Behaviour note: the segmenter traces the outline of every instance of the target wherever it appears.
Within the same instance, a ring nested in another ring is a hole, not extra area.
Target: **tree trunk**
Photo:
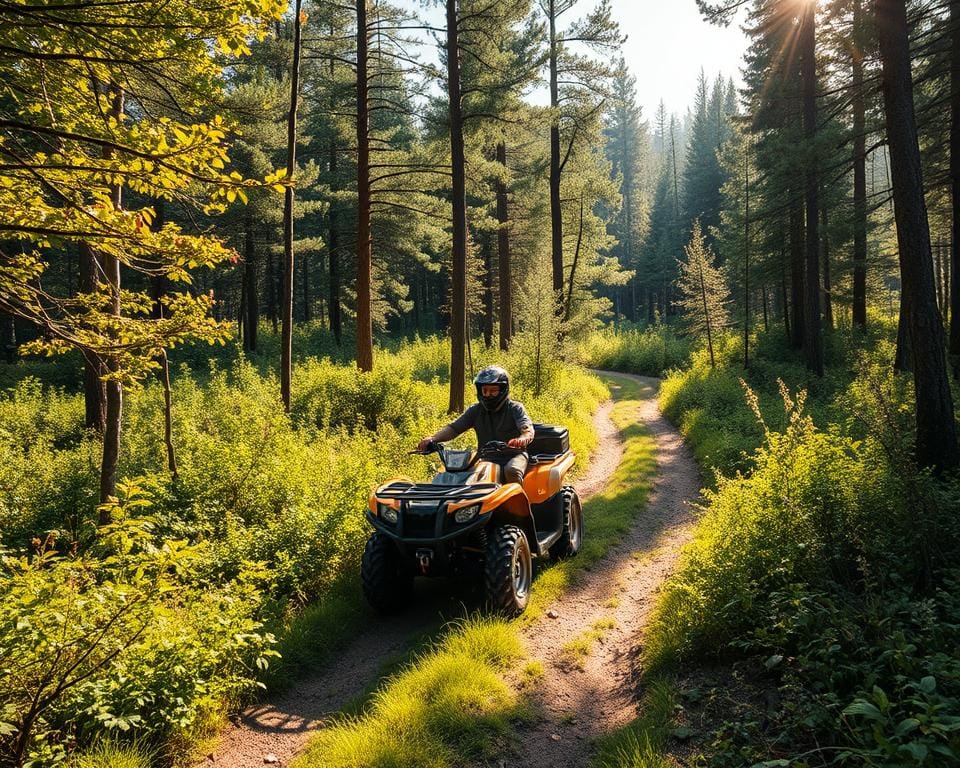
[[[500,350],[508,351],[512,337],[512,275],[509,232],[508,197],[506,182],[501,178],[496,181],[496,213],[498,224],[498,234],[497,238],[498,250],[499,306],[499,334]],[[497,161],[505,170],[507,166],[506,143],[502,141],[497,144],[496,153]]]
[[[803,125],[807,154],[805,166],[805,206],[806,222],[805,245],[805,292],[803,348],[805,360],[809,370],[819,376],[823,376],[823,347],[821,325],[821,301],[819,211],[819,179],[816,147],[817,129],[816,93],[817,89],[815,32],[816,28],[816,2],[807,2],[801,23],[800,36],[801,81],[803,108]]]
[[[570,321],[572,310],[572,303],[575,286],[575,277],[581,251],[584,232],[584,200],[582,192],[581,194],[579,212],[579,220],[577,240],[573,260],[570,271],[569,282],[567,297],[564,303],[564,322]]]
[[[302,292],[303,305],[302,310],[302,322],[309,323],[312,319],[310,286],[309,275],[310,277],[309,262],[308,254],[303,254],[301,258],[301,270]]]
[[[106,427],[106,386],[102,378],[103,370],[103,359],[93,352],[84,351],[84,373],[85,427],[102,435]],[[89,243],[82,240],[79,244],[80,290],[85,293],[91,293],[97,290],[100,268],[99,259]]]
[[[358,216],[357,239],[357,304],[356,311],[357,321],[356,338],[357,366],[362,371],[373,371],[373,352],[371,299],[372,289],[372,256],[369,139],[368,29],[366,0],[357,0],[357,124],[356,129],[358,153]]]
[[[301,47],[301,10],[302,0],[296,0],[294,7],[294,23],[293,58],[291,65],[291,85],[287,129],[286,185],[284,199],[284,267],[281,357],[281,394],[285,411],[289,414],[291,405],[292,345],[295,265],[293,245],[294,235],[294,178],[296,166],[297,115],[298,109]]]
[[[900,259],[901,280],[904,294],[909,296],[908,330],[912,345],[916,408],[916,454],[919,465],[942,471],[956,467],[958,462],[956,423],[945,358],[944,330],[937,313],[928,219],[924,195],[922,173],[912,89],[911,64],[905,0],[875,0],[887,134],[890,148],[891,173]]]
[[[340,300],[340,268],[338,211],[336,201],[331,201],[328,213],[328,236],[327,243],[328,265],[328,304],[327,308],[329,326],[338,347],[341,345],[342,337],[341,305]],[[337,155],[335,141],[331,139],[329,147],[329,160],[330,174],[333,182],[337,166]]]
[[[257,336],[259,320],[258,273],[257,253],[254,235],[254,224],[251,210],[248,205],[245,215],[244,271],[243,275],[245,304],[244,308],[245,312],[243,326],[243,347],[245,352],[252,353],[257,350]]]
[[[485,233],[483,237],[484,282],[483,297],[484,310],[483,325],[484,342],[486,349],[491,349],[493,342],[494,320],[495,309],[494,302],[494,293],[493,256],[492,251],[493,247],[492,238],[489,234]]]
[[[0,351],[2,351],[4,360],[10,364],[15,362],[17,355],[17,347],[16,328],[14,318],[12,315],[0,312]]]
[[[750,358],[749,354],[750,340],[750,172],[750,145],[749,133],[745,139],[747,143],[744,155],[744,192],[745,196],[744,215],[744,369],[749,368]]]
[[[960,380],[960,281],[958,277],[960,273],[960,1],[950,0],[951,46],[951,79],[950,92],[951,114],[950,147],[950,173],[952,204],[952,230],[950,268],[948,272],[950,285],[950,332],[949,351],[953,360],[954,376]]]
[[[119,358],[115,355],[108,355],[105,360],[106,373],[114,376],[105,382],[106,398],[106,414],[100,480],[100,501],[102,505],[116,495],[117,468],[119,463],[123,399],[122,384],[116,376],[119,372]],[[117,318],[121,317],[120,272],[120,262],[116,256],[105,254],[103,258],[103,272],[110,289],[111,298],[110,311]],[[111,110],[113,119],[120,123],[124,110],[124,91],[116,86],[111,86],[112,105]],[[118,211],[122,205],[122,193],[119,185],[114,185],[111,192],[113,207]],[[101,525],[108,524],[111,520],[109,512],[101,506],[99,520]],[[105,157],[112,156],[112,149],[104,152]]]
[[[833,328],[834,322],[832,295],[832,281],[831,254],[829,234],[829,216],[827,208],[823,207],[821,211],[823,231],[822,241],[823,261],[822,267],[823,271],[823,319],[827,328]]]
[[[866,176],[866,129],[863,72],[864,53],[863,48],[863,25],[862,0],[854,0],[852,56],[852,97],[854,145],[853,157],[854,175],[854,243],[853,258],[854,262],[853,281],[853,326],[862,330],[866,328],[867,320],[866,278],[867,274],[867,201]]]
[[[558,314],[562,313],[563,305],[564,270],[561,189],[561,169],[560,146],[558,65],[559,45],[556,33],[556,19],[555,0],[549,0],[549,86],[551,107],[554,111],[550,127],[550,150],[549,183],[551,224],[552,283],[556,301]]]
[[[805,281],[804,242],[804,217],[803,207],[799,198],[795,198],[790,209],[790,230],[791,278],[791,344],[796,349],[802,349],[804,344],[805,330],[804,313]]]
[[[271,321],[272,331],[275,336],[278,332],[277,286],[279,279],[273,255],[272,248],[267,247],[267,265],[266,269],[267,277],[267,311]]]
[[[465,185],[465,163],[459,56],[458,13],[456,0],[446,0],[448,95],[452,174],[452,239],[451,323],[450,327],[451,355],[449,412],[461,412],[464,407],[465,342],[466,326],[466,269],[467,239]]]

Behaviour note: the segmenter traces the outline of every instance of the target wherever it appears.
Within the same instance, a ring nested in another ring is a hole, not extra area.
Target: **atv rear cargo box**
[[[540,424],[534,424],[535,435],[533,441],[529,444],[527,451],[531,456],[542,455],[559,455],[569,451],[569,436],[567,428]]]

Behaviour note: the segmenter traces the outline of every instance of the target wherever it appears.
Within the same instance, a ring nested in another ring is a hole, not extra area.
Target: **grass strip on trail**
[[[673,685],[663,678],[647,682],[640,706],[641,715],[628,726],[598,741],[596,753],[590,768],[673,768],[677,764],[663,754],[664,747],[674,730],[677,696]]]
[[[507,683],[504,674],[524,657],[519,629],[541,618],[548,604],[555,601],[618,542],[644,508],[656,468],[655,442],[639,420],[639,399],[648,394],[640,383],[619,376],[602,376],[616,401],[611,416],[625,443],[621,462],[605,490],[584,503],[585,539],[578,557],[542,569],[536,578],[528,611],[518,620],[473,616],[454,623],[430,649],[416,657],[402,670],[383,681],[359,715],[346,715],[314,736],[304,753],[291,764],[293,768],[442,768],[463,763],[466,757],[492,757],[514,724],[532,716],[523,694]]]

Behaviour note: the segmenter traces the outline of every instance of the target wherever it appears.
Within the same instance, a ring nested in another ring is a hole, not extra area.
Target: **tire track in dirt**
[[[518,755],[496,761],[497,766],[522,766],[526,768],[583,768],[589,764],[592,740],[629,724],[636,716],[637,660],[642,634],[662,582],[674,570],[681,547],[689,540],[693,518],[692,504],[699,499],[701,483],[698,467],[679,433],[660,413],[657,401],[659,379],[629,376],[644,387],[638,417],[652,433],[656,443],[656,473],[653,487],[645,508],[629,533],[551,607],[558,618],[544,617],[523,630],[524,642],[530,659],[542,661],[546,673],[530,695],[539,714],[531,725],[520,729]],[[583,661],[582,670],[571,664],[563,646],[593,627],[596,622],[610,619],[615,622]]]
[[[284,766],[303,748],[310,736],[377,681],[382,673],[384,663],[408,650],[412,640],[431,626],[463,615],[463,605],[444,580],[420,580],[417,585],[416,603],[401,616],[378,618],[375,623],[360,633],[348,647],[336,653],[334,660],[315,675],[302,680],[276,699],[252,706],[243,711],[220,736],[217,748],[195,765],[221,768],[257,768],[265,765],[265,757],[273,755]],[[622,456],[622,442],[618,431],[609,418],[614,403],[610,401],[600,407],[594,417],[594,425],[598,435],[598,445],[588,469],[575,485],[583,499],[603,489]]]

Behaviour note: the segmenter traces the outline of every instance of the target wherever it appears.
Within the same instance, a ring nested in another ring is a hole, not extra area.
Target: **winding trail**
[[[657,586],[673,567],[679,546],[688,538],[689,504],[699,496],[699,473],[679,435],[659,413],[656,400],[658,380],[630,376],[644,387],[639,417],[654,434],[657,448],[657,477],[647,509],[628,535],[563,596],[556,619],[543,618],[524,629],[524,641],[531,658],[541,659],[548,670],[534,697],[541,715],[521,733],[520,755],[500,764],[535,767],[586,766],[592,737],[628,723],[635,715],[633,675],[636,638],[645,623]],[[416,607],[400,616],[380,620],[363,632],[323,670],[301,682],[279,698],[250,707],[221,736],[216,750],[196,765],[223,768],[255,768],[270,763],[285,765],[303,748],[310,735],[378,680],[385,661],[404,652],[421,632],[462,614],[463,606],[450,590],[429,582],[419,586]],[[620,434],[609,417],[614,404],[608,401],[593,417],[600,442],[588,469],[575,485],[583,499],[602,491],[621,460],[623,445]],[[607,616],[617,621],[581,669],[571,669],[564,662],[562,645]],[[619,598],[617,609],[604,607],[613,598]],[[638,559],[634,553],[650,553],[650,558]]]
[[[653,488],[644,509],[632,528],[553,608],[558,618],[545,617],[524,629],[524,643],[530,658],[542,661],[546,673],[532,694],[539,716],[520,733],[519,755],[499,764],[529,768],[583,768],[589,764],[592,739],[623,727],[637,717],[637,658],[643,633],[661,583],[674,570],[682,545],[689,540],[693,518],[692,504],[700,498],[700,472],[680,434],[661,414],[657,403],[658,379],[616,374],[639,382],[643,388],[638,417],[655,439],[657,464]],[[564,651],[564,645],[582,635],[599,621],[615,621],[615,626],[605,632],[579,668]]]

